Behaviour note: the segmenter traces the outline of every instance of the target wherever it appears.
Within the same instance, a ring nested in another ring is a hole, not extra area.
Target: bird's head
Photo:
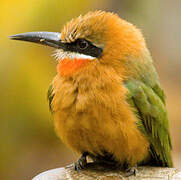
[[[144,39],[140,31],[135,27],[133,25],[118,17],[118,15],[109,12],[101,11],[97,11],[93,12],[90,12],[81,17],[81,15],[67,23],[62,29],[61,33],[53,32],[31,32],[14,35],[9,38],[13,39],[18,40],[28,41],[50,46],[56,48],[56,52],[55,55],[59,62],[58,68],[62,73],[62,75],[67,75],[76,71],[87,64],[93,63],[96,64],[110,65],[114,68],[121,67],[121,65],[128,63],[129,59],[138,59],[143,54],[146,49]]]

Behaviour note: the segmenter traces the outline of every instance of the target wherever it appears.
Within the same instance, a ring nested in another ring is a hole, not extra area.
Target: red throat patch
[[[71,60],[71,59],[66,58],[61,60],[60,60],[58,65],[57,66],[57,71],[59,75],[63,76],[67,76],[71,75],[75,72],[82,68],[83,67],[92,60],[88,59],[75,59]]]

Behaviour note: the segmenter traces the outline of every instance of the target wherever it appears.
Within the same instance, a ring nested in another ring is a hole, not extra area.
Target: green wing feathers
[[[53,113],[52,102],[54,96],[53,91],[53,87],[51,84],[48,89],[47,96],[47,98],[49,102],[49,107],[51,112]]]
[[[130,80],[125,83],[125,85],[128,90],[128,95],[127,97],[128,101],[133,108],[134,106],[135,112],[140,120],[138,124],[139,129],[146,135],[150,143],[150,151],[151,159],[149,163],[151,165],[166,167],[172,167],[173,165],[170,150],[171,152],[171,142],[169,130],[169,125],[167,113],[165,105],[165,99],[163,91],[160,87],[159,83],[154,83],[156,84],[152,87],[139,80]]]

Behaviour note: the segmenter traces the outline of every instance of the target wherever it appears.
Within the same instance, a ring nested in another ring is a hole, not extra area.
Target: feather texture
[[[162,101],[163,97],[159,97],[159,95],[153,89],[156,87],[152,87],[152,88],[148,86],[142,82],[137,80],[130,80],[125,83],[125,85],[129,91],[128,92],[128,100],[132,106],[132,107],[136,109],[137,114],[140,120],[138,124],[139,129],[145,134],[149,140],[150,144],[150,150],[151,158],[150,162],[155,164],[153,165],[156,165],[166,167],[172,167],[173,165],[170,152],[171,148],[171,143],[169,129],[168,118],[167,113],[164,102]],[[157,84],[156,88],[161,88]],[[159,89],[157,90],[160,91]]]

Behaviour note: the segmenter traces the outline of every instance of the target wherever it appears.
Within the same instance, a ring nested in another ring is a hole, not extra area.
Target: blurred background
[[[1,0],[0,3],[0,99],[0,116],[1,120],[0,129],[0,180],[7,180],[18,179],[25,180],[30,179],[37,174],[46,170],[59,167],[64,166],[75,161],[77,157],[65,147],[55,135],[53,126],[52,117],[49,111],[46,95],[49,84],[56,73],[56,63],[52,56],[53,49],[39,45],[9,40],[7,36],[19,33],[31,31],[61,31],[62,25],[73,17],[83,14],[90,10],[94,10],[99,9],[116,12],[123,18],[131,22],[141,29],[146,39],[149,48],[155,62],[155,65],[159,73],[161,82],[167,96],[167,105],[169,113],[171,128],[171,134],[173,142],[173,156],[175,167],[181,170],[181,109],[180,111],[181,103],[181,44],[181,13],[180,9],[181,5],[181,0],[154,0],[150,1],[140,0],[76,0],[15,0]]]

